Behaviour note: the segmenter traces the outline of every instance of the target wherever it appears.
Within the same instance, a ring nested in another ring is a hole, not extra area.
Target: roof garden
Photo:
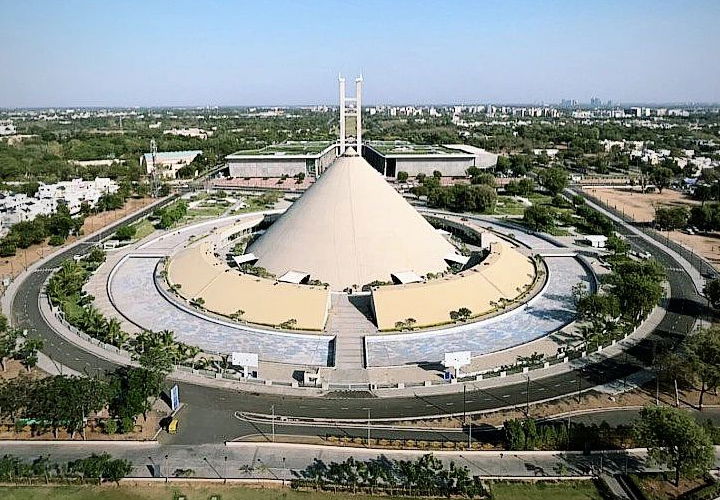
[[[367,144],[383,155],[462,155],[466,153],[440,145],[421,145],[415,144],[405,141],[371,141]]]
[[[240,156],[271,156],[296,155],[300,156],[311,155],[316,155],[321,153],[334,143],[330,141],[289,141],[281,143],[270,145],[263,148],[250,150],[242,150],[234,153],[229,157]]]

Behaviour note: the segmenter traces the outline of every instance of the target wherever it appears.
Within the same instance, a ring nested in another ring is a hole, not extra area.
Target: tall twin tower
[[[340,130],[339,134],[340,146],[340,156],[346,152],[348,142],[346,132],[346,121],[347,117],[355,116],[356,120],[356,148],[358,156],[362,156],[362,88],[363,80],[362,75],[355,79],[355,84],[356,88],[355,97],[346,97],[346,91],[345,78],[339,75],[340,115]]]

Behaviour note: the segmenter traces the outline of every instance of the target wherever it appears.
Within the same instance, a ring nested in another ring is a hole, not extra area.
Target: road
[[[467,394],[464,400],[462,391],[454,394],[389,398],[376,398],[368,393],[332,393],[322,398],[307,398],[236,391],[184,383],[179,383],[181,398],[185,405],[181,420],[181,431],[167,442],[190,444],[219,442],[257,433],[257,428],[234,417],[236,411],[252,412],[269,414],[273,405],[276,415],[357,419],[394,419],[481,411],[538,401],[569,394],[628,376],[638,370],[641,362],[649,362],[652,358],[655,345],[661,342],[677,342],[689,331],[704,307],[704,302],[695,292],[689,277],[668,254],[640,238],[630,237],[631,243],[638,249],[651,252],[668,271],[671,294],[666,315],[655,332],[624,354],[593,364],[581,372],[571,372],[531,381],[529,397],[524,383],[477,390],[472,383],[467,383]],[[115,364],[97,358],[59,337],[43,320],[39,311],[37,298],[43,283],[53,268],[72,256],[84,252],[90,244],[110,234],[114,228],[109,227],[86,243],[70,247],[44,264],[42,268],[30,274],[20,285],[12,305],[12,320],[14,324],[29,331],[31,336],[42,338],[45,343],[44,353],[56,362],[89,375],[111,371],[116,368]],[[142,217],[145,212],[139,212],[132,220]]]

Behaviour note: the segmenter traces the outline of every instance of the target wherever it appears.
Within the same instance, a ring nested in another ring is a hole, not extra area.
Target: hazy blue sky
[[[720,0],[494,1],[470,0],[406,1],[402,0],[324,1],[303,0],[209,1],[152,1],[0,0],[0,106],[95,105],[215,105],[335,103],[338,71],[351,77],[362,71],[366,81],[365,94],[367,103],[555,102],[562,98],[588,99],[593,96],[616,101],[720,101]]]

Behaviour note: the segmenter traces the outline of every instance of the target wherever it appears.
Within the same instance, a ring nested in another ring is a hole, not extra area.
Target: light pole
[[[526,377],[526,408],[525,413],[527,419],[529,416],[530,393],[530,378],[528,374]]]
[[[468,449],[472,449],[472,421],[471,419],[468,423]]]
[[[370,431],[371,433],[370,424],[370,410],[369,407],[367,411],[368,413],[367,422],[368,420],[367,429],[367,443],[368,449],[370,446]]]
[[[466,384],[463,384],[463,424],[467,423],[466,422]]]
[[[272,415],[272,442],[275,442],[275,407],[274,403],[271,407]]]

